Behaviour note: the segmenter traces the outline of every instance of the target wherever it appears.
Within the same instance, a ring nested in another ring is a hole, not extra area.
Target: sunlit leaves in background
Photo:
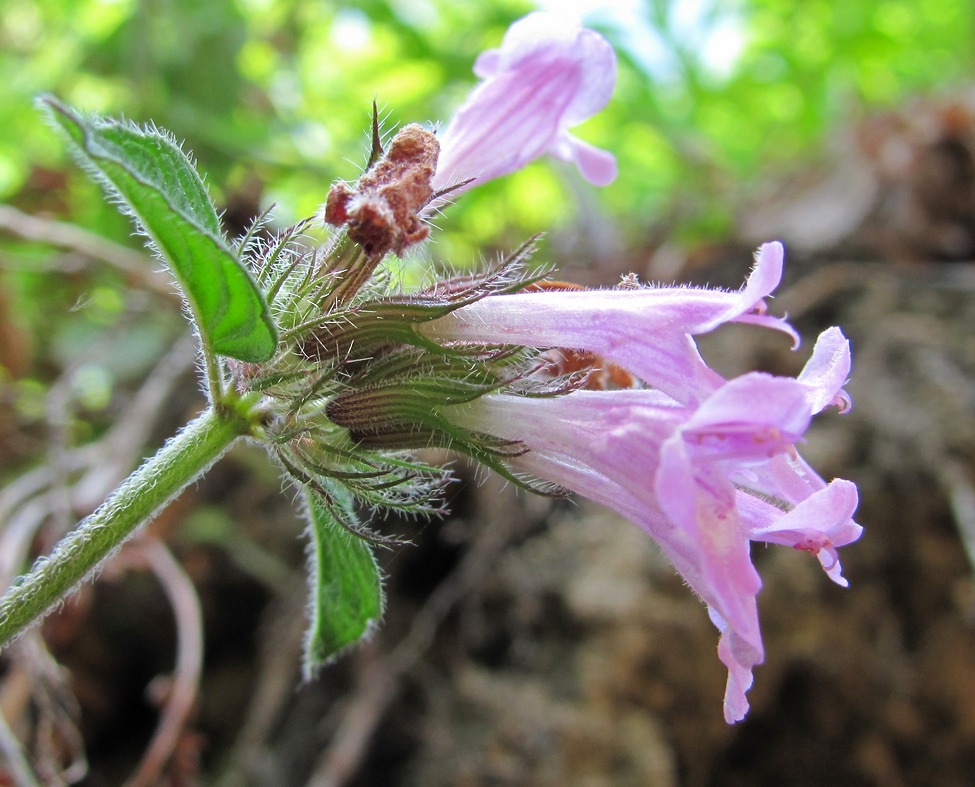
[[[797,169],[802,158],[819,153],[830,129],[850,124],[864,109],[888,106],[916,92],[957,89],[975,70],[971,42],[975,29],[975,6],[963,0],[856,0],[812,0],[800,3],[783,0],[672,2],[665,0],[636,0],[632,17],[622,27],[611,14],[593,14],[592,19],[605,19],[604,31],[616,41],[631,69],[623,69],[616,102],[599,120],[601,127],[623,130],[615,148],[621,160],[621,181],[606,194],[616,215],[633,210],[625,224],[638,227],[638,215],[651,224],[663,217],[674,220],[670,230],[689,238],[724,234],[732,220],[736,197],[761,178]]]
[[[218,201],[226,204],[234,221],[274,201],[281,221],[290,222],[314,211],[335,177],[353,179],[364,159],[370,104],[375,97],[387,114],[387,129],[415,120],[444,121],[474,82],[470,69],[478,51],[497,44],[508,22],[536,6],[527,0],[459,4],[445,0],[362,0],[352,3],[270,0],[156,0],[39,0],[25,4],[8,3],[0,19],[0,75],[6,91],[0,110],[0,197],[31,211],[52,209],[101,232],[124,238],[126,226],[103,212],[93,190],[74,174],[62,175],[62,153],[30,107],[35,95],[48,90],[85,109],[162,123],[196,152]],[[575,175],[557,164],[537,164],[524,173],[471,194],[451,210],[430,256],[466,262],[482,248],[508,248],[531,232],[575,225],[605,214],[629,246],[639,245],[653,233],[688,239],[722,235],[730,225],[737,196],[762,174],[790,169],[798,157],[816,149],[826,130],[871,105],[884,105],[915,91],[956,86],[971,74],[975,8],[966,0],[738,0],[632,0],[611,3],[565,2],[554,5],[582,9],[588,22],[609,36],[621,52],[622,70],[615,101],[579,133],[619,155],[620,181],[598,195],[576,188]],[[73,183],[70,205],[53,205],[43,192],[52,170]]]
[[[320,197],[312,182],[337,176],[353,177],[360,159],[370,100],[375,96],[390,111],[390,123],[445,119],[472,82],[470,66],[478,51],[497,42],[508,22],[534,6],[513,0],[463,5],[443,0],[366,0],[345,4],[251,0],[237,2],[42,0],[9,5],[0,19],[0,72],[7,88],[0,131],[0,187],[7,198],[25,183],[30,160],[53,157],[54,144],[31,138],[25,147],[23,132],[38,127],[28,107],[36,92],[53,90],[72,103],[107,112],[124,111],[138,121],[153,116],[187,141],[211,172],[236,160],[236,177],[253,170],[296,211],[308,211]],[[771,156],[795,155],[841,113],[856,111],[858,101],[889,103],[908,91],[960,78],[971,71],[972,5],[964,0],[813,0],[799,4],[786,0],[741,0],[737,3],[646,0],[636,2],[565,4],[591,8],[585,18],[615,39],[629,65],[615,104],[591,131],[603,143],[622,143],[621,158],[633,157],[636,167],[621,167],[635,176],[616,188],[615,204],[630,192],[642,202],[648,189],[631,182],[639,174],[659,191],[680,180],[681,170],[701,157],[714,165],[751,166]],[[665,176],[648,169],[661,164]],[[641,156],[634,148],[652,148]]]

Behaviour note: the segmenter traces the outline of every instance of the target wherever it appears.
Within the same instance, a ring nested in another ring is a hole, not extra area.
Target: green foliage
[[[665,0],[645,0],[634,25],[622,26],[610,12],[595,11],[589,19],[615,43],[623,60],[614,101],[581,132],[619,155],[621,178],[605,191],[605,202],[625,226],[645,236],[647,223],[666,224],[665,233],[689,240],[726,235],[735,217],[734,210],[753,185],[798,168],[804,160],[827,154],[824,142],[833,128],[850,125],[867,110],[892,106],[912,94],[955,88],[975,76],[975,6],[967,0],[807,0],[741,0],[737,3],[704,2],[693,26],[681,21],[689,4]],[[715,51],[730,40],[738,51],[720,63]]]
[[[379,568],[369,545],[336,522],[329,509],[314,492],[306,489],[306,510],[313,547],[311,566],[311,624],[306,636],[304,673],[309,678],[342,650],[360,640],[381,617],[384,604]],[[355,518],[349,499],[337,502],[345,507],[348,518]],[[337,486],[336,494],[345,495]]]
[[[217,213],[195,168],[169,135],[152,129],[141,130],[133,126],[97,118],[86,119],[48,96],[42,103],[51,119],[75,145],[85,165],[119,203],[123,211],[132,215],[159,255],[166,261],[181,284],[195,316],[205,347],[217,353],[253,363],[269,359],[277,347],[277,332],[262,294],[223,236]]]

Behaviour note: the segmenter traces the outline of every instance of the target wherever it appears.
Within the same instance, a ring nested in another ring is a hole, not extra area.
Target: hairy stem
[[[0,599],[0,647],[4,646],[33,622],[45,614],[117,548],[140,525],[153,517],[180,492],[204,472],[240,437],[253,432],[258,418],[253,401],[237,399],[209,408],[189,424],[127,478],[102,505],[59,542],[50,556],[39,558],[29,572],[14,583]]]

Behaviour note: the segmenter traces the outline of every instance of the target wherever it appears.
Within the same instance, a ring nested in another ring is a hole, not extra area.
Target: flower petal
[[[464,188],[517,170],[550,150],[579,165],[583,175],[593,183],[607,184],[614,175],[610,154],[576,142],[566,131],[604,108],[612,93],[616,77],[616,58],[611,46],[595,32],[581,28],[577,22],[557,13],[535,12],[512,24],[499,47],[482,53],[475,64],[475,73],[483,79],[440,135],[441,152],[433,187],[439,191],[469,181]]]
[[[567,132],[563,132],[550,151],[555,156],[576,165],[580,172],[587,181],[597,186],[607,186],[617,178],[618,170],[615,156],[608,152],[596,147],[577,138]]]
[[[718,647],[718,656],[728,669],[728,676],[724,701],[724,716],[727,723],[731,724],[742,720],[747,713],[749,706],[746,694],[753,684],[752,669],[763,661],[763,652],[755,652],[748,642],[737,635],[713,608],[708,607],[709,615],[721,634]]]
[[[702,325],[702,331],[710,330],[725,322],[733,320],[740,322],[756,324],[782,331],[790,335],[793,340],[793,348],[798,347],[800,342],[799,336],[784,318],[778,318],[766,314],[764,299],[769,296],[781,280],[784,255],[784,248],[780,242],[775,241],[762,245],[756,253],[755,265],[744,287],[740,292],[740,301],[729,309],[728,314],[716,316],[712,325]]]
[[[855,484],[842,479],[836,479],[825,488],[815,492],[789,512],[770,519],[766,525],[751,528],[749,534],[750,539],[786,545],[815,554],[819,559],[829,577],[839,585],[846,587],[849,583],[842,575],[842,569],[836,549],[857,540],[862,533],[862,527],[851,519],[858,505],[858,493]]]
[[[496,74],[501,66],[501,49],[495,48],[484,51],[478,56],[472,69],[474,74],[481,79],[488,79]]]
[[[604,38],[592,30],[581,29],[574,44],[574,53],[585,65],[582,71],[583,80],[575,94],[564,117],[564,126],[569,127],[579,124],[600,112],[608,103],[613,93],[617,77],[617,63],[616,56],[612,48]]]
[[[833,326],[820,334],[814,347],[812,355],[796,380],[807,386],[810,404],[815,414],[831,405],[839,407],[840,411],[845,413],[851,409],[852,401],[842,387],[847,381],[851,366],[851,356],[849,343],[839,328]]]
[[[758,373],[750,373],[730,381],[702,403],[680,431],[686,443],[693,444],[694,457],[711,460],[764,461],[788,449],[804,434],[811,417],[804,387],[795,380]]]
[[[666,516],[697,545],[700,564],[700,576],[684,577],[700,596],[726,620],[732,629],[760,654],[762,648],[755,597],[761,586],[761,581],[750,560],[748,541],[740,525],[735,507],[735,491],[731,484],[713,464],[693,462],[686,449],[682,435],[678,433],[663,445],[659,467],[654,480],[656,503]]]

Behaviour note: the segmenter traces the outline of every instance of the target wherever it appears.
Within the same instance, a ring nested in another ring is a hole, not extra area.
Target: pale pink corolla
[[[766,314],[765,300],[781,280],[784,251],[780,242],[765,243],[756,254],[755,266],[742,289],[734,292],[706,288],[649,286],[634,290],[610,289],[601,290],[528,292],[485,298],[420,327],[423,332],[439,341],[502,343],[543,348],[552,347],[591,351],[622,367],[651,386],[686,404],[702,400],[725,381],[703,361],[692,337],[712,331],[726,322],[749,323],[784,331],[798,344],[798,337],[785,320]]]
[[[787,332],[797,345],[799,339],[786,321],[766,314],[765,302],[781,278],[783,250],[778,242],[760,248],[754,269],[742,289],[734,292],[686,287],[650,287],[637,290],[548,291],[488,297],[423,326],[422,331],[439,342],[521,345],[591,351],[634,375],[649,388],[609,391],[577,391],[558,397],[537,399],[495,393],[451,410],[454,422],[474,431],[517,442],[528,450],[510,460],[514,469],[554,482],[616,510],[649,532],[706,605],[721,634],[718,652],[729,672],[724,711],[728,722],[745,716],[753,667],[764,659],[755,598],[761,584],[748,555],[751,540],[782,544],[816,555],[830,578],[845,586],[837,549],[859,538],[862,528],[851,519],[858,503],[856,486],[841,479],[828,484],[809,467],[795,449],[813,416],[829,406],[848,411],[851,402],[843,388],[850,371],[850,345],[837,327],[822,332],[803,371],[794,379],[751,373],[728,382],[706,365],[693,338],[729,322],[744,322]]]
[[[596,185],[607,185],[618,173],[614,156],[574,137],[567,130],[596,114],[606,105],[612,93],[616,76],[616,57],[611,47],[600,35],[557,13],[535,12],[515,22],[508,30],[499,49],[484,51],[475,63],[474,71],[482,80],[439,136],[441,148],[434,186],[438,191],[474,179],[467,187],[513,172],[546,153],[576,164],[585,178]]]
[[[707,603],[711,617],[721,633],[718,653],[729,670],[724,716],[730,722],[742,719],[749,708],[745,694],[752,684],[752,668],[764,659],[755,598],[762,584],[750,561],[749,545],[752,539],[784,544],[818,555],[830,577],[844,585],[835,549],[858,538],[862,529],[851,518],[857,502],[855,485],[841,479],[826,485],[798,456],[794,448],[822,403],[843,402],[841,379],[831,371],[849,364],[849,350],[844,341],[838,355],[824,363],[824,350],[816,354],[799,380],[752,373],[721,384],[698,404],[683,404],[656,390],[576,391],[560,397],[540,399],[497,394],[451,409],[451,419],[465,427],[520,443],[529,450],[511,461],[514,468],[554,482],[618,511],[650,533],[691,587]],[[834,348],[837,331],[831,329],[819,342]]]

